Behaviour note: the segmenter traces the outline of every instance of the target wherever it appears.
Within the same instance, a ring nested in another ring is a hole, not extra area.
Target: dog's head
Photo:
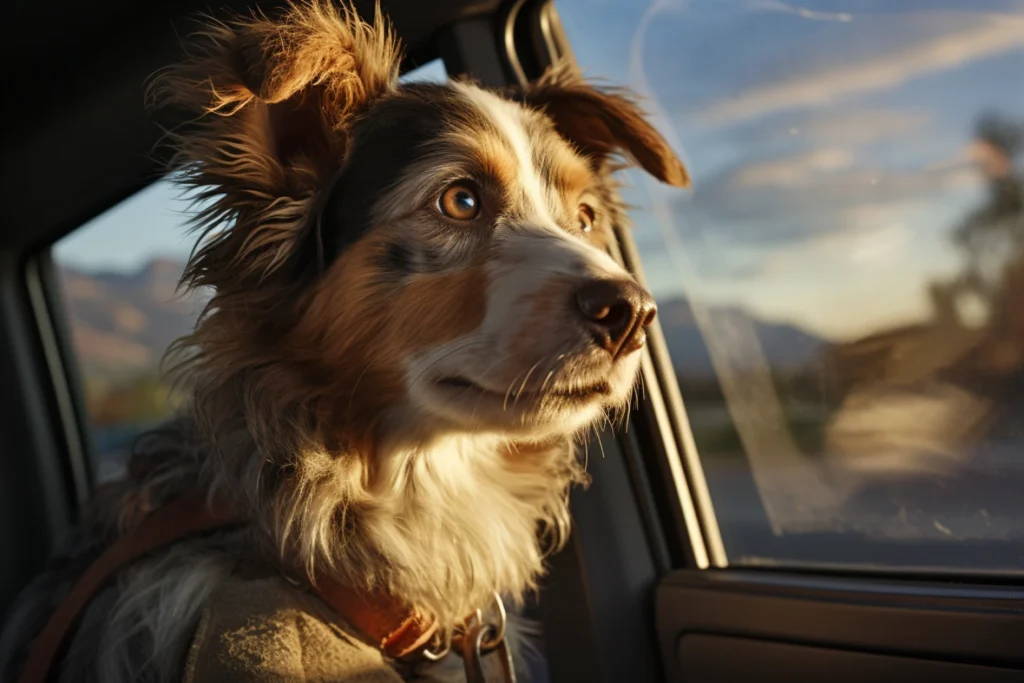
[[[610,160],[620,153],[666,183],[686,185],[686,170],[628,97],[616,91],[597,91],[567,69],[556,70],[531,87],[497,93],[469,83],[398,84],[399,51],[381,19],[369,25],[323,1],[295,7],[283,21],[249,20],[206,32],[206,48],[184,71],[174,72],[163,82],[174,99],[205,114],[198,125],[179,134],[180,167],[208,203],[203,219],[215,229],[193,259],[188,275],[193,285],[212,286],[216,293],[205,323],[223,323],[196,336],[206,354],[225,353],[232,342],[265,349],[278,365],[291,367],[292,382],[323,398],[318,415],[332,424],[407,432],[486,432],[528,440],[572,434],[628,399],[635,380],[646,327],[656,315],[653,298],[607,253],[614,224],[621,216],[609,175]]]

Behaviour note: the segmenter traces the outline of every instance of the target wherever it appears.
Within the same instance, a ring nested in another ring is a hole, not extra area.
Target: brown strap
[[[147,517],[133,529],[121,537],[105,550],[80,578],[66,598],[61,602],[43,629],[35,639],[19,679],[19,683],[44,683],[68,633],[79,615],[98,590],[122,567],[145,554],[193,534],[240,522],[244,520],[228,506],[208,504],[205,499],[197,497],[185,497],[172,502]]]
[[[224,502],[210,502],[201,497],[185,497],[176,500],[153,512],[134,528],[108,547],[80,578],[66,598],[62,601],[34,642],[18,681],[22,683],[44,683],[48,676],[67,636],[78,617],[98,590],[121,568],[144,555],[193,534],[244,522],[244,517]],[[367,636],[389,657],[406,660],[419,658],[427,649],[437,629],[435,624],[428,623],[408,607],[387,596],[361,593],[336,582],[320,581],[317,591],[321,598],[357,629]]]

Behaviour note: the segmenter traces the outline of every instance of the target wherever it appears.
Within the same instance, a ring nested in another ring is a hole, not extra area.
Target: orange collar
[[[372,641],[385,655],[397,660],[418,660],[426,652],[438,630],[436,623],[428,622],[419,614],[404,604],[387,595],[362,593],[342,584],[331,581],[319,581],[315,591],[326,603],[358,630]]]
[[[204,497],[190,496],[175,500],[158,509],[108,547],[86,570],[34,640],[18,681],[22,683],[44,683],[70,631],[92,597],[117,571],[145,554],[174,543],[190,535],[245,523],[246,519],[236,508],[221,501],[207,501]],[[403,660],[416,660],[423,656],[437,631],[436,624],[427,623],[412,609],[389,596],[362,593],[337,583],[324,581],[315,590],[324,601],[367,637],[388,657]]]

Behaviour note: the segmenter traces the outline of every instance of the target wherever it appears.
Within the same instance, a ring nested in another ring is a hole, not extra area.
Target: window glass
[[[556,0],[564,27],[585,74],[632,87],[693,172],[693,190],[666,189],[634,170],[627,174],[627,199],[634,207],[635,234],[652,287],[730,565],[827,565],[1024,572],[1024,188],[1024,4],[1018,0],[849,0],[841,4],[824,0]]]
[[[87,223],[55,245],[53,255],[58,268],[67,323],[81,378],[92,440],[93,468],[97,482],[115,478],[121,473],[127,451],[138,433],[165,420],[174,408],[174,398],[161,370],[161,359],[170,342],[191,330],[201,302],[177,295],[176,288],[191,246],[187,236],[188,204],[170,182],[162,179]]]
[[[142,431],[165,421],[173,411],[177,400],[160,364],[169,343],[190,331],[203,303],[195,297],[183,297],[175,291],[194,240],[188,233],[190,203],[169,180],[160,180],[77,229],[52,247],[72,345],[81,374],[92,443],[94,477],[100,482],[119,476],[132,441]],[[436,59],[403,76],[403,80],[443,81],[447,78],[442,61]]]

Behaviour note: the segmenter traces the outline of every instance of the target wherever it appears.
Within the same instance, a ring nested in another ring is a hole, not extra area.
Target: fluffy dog
[[[159,75],[152,94],[191,117],[171,134],[177,153],[172,170],[198,201],[201,238],[184,275],[184,286],[212,293],[193,333],[176,346],[191,401],[180,421],[140,442],[125,481],[98,495],[67,550],[21,600],[4,637],[7,672],[16,671],[29,639],[96,553],[172,499],[194,494],[231,502],[246,523],[193,536],[135,562],[92,599],[61,662],[61,681],[397,680],[443,676],[444,665],[412,666],[388,656],[324,600],[321,585],[339,585],[409,607],[441,643],[498,594],[516,604],[537,584],[547,553],[561,546],[569,525],[567,490],[586,476],[572,443],[611,410],[625,409],[634,389],[645,327],[656,314],[652,298],[606,251],[614,227],[625,220],[610,177],[614,157],[620,154],[670,185],[686,185],[686,169],[625,93],[593,88],[568,69],[557,69],[530,87],[495,93],[468,82],[398,85],[399,47],[381,15],[365,22],[352,10],[310,0],[273,19],[262,16],[207,24],[192,42],[188,61]]]

